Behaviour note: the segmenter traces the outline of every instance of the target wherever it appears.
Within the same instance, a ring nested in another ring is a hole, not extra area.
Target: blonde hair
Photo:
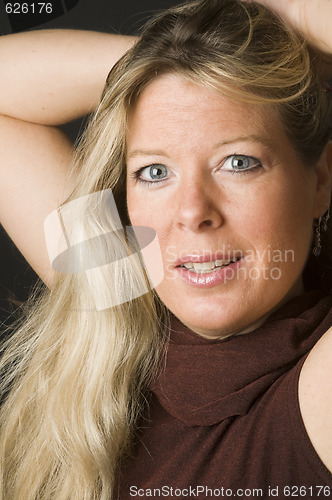
[[[51,499],[104,500],[117,496],[115,488],[139,415],[145,410],[147,389],[152,378],[156,376],[167,338],[169,323],[168,311],[153,290],[134,300],[97,312],[86,273],[58,274],[51,290],[34,295],[22,326],[4,342],[0,370],[3,401],[0,413],[1,432],[0,445],[1,480],[1,499],[20,500]],[[78,176],[77,186],[69,200],[107,189],[112,190],[124,226],[130,224],[125,202],[126,128],[129,113],[144,88],[155,78],[165,73],[176,72],[197,83],[211,86],[229,97],[275,106],[296,150],[306,164],[311,164],[318,158],[329,137],[327,98],[316,75],[308,50],[303,40],[270,12],[255,3],[242,3],[236,0],[203,0],[190,2],[164,12],[148,23],[138,44],[118,62],[109,75],[99,108],[91,120],[77,151],[75,166]],[[116,275],[108,274],[97,291],[102,295],[111,289],[114,295],[147,279],[140,265],[130,269],[124,264]],[[75,229],[89,241],[102,232],[106,234],[115,229],[111,213],[99,220],[91,216],[98,207],[94,206],[75,220]],[[102,252],[112,252],[113,240],[102,244]],[[123,237],[122,246],[127,249],[127,241]],[[95,260],[91,243],[91,261]]]

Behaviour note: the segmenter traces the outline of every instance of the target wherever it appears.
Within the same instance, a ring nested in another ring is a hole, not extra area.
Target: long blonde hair
[[[85,272],[77,273],[58,273],[52,289],[34,293],[22,324],[4,343],[0,368],[2,403],[0,414],[1,433],[0,444],[1,499],[20,500],[52,499],[105,500],[114,497],[116,481],[130,444],[139,415],[145,410],[147,389],[159,367],[167,337],[169,314],[154,290],[125,303],[97,311],[91,288]],[[136,46],[119,61],[109,75],[99,108],[93,116],[77,150],[74,169],[78,174],[77,187],[68,201],[106,189],[112,190],[124,226],[130,223],[125,201],[126,127],[129,113],[146,85],[161,74],[176,72],[196,83],[210,86],[228,96],[275,107],[296,150],[308,166],[318,158],[329,137],[327,99],[304,41],[266,9],[254,3],[242,3],[236,0],[197,0],[165,11],[149,22]],[[103,279],[95,285],[100,295],[121,293],[147,279],[141,266],[127,268],[124,264],[116,274],[107,267],[103,269]],[[103,221],[84,212],[75,222],[75,230],[92,242],[94,235],[110,233],[114,227],[111,211]],[[112,244],[105,242],[104,253],[112,252]],[[123,237],[122,248],[128,248],[127,241]],[[95,261],[93,243],[90,258]]]

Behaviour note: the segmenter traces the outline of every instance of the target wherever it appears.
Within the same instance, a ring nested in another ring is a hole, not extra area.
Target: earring
[[[316,222],[315,237],[315,245],[312,252],[315,257],[317,257],[320,255],[321,251],[321,236],[320,229],[322,217],[319,217],[319,219],[317,223]]]
[[[329,207],[325,216],[323,216],[322,221],[322,230],[325,232],[327,232],[328,228],[328,226],[327,224],[330,217],[330,209]]]
[[[327,213],[319,218],[317,224],[316,222],[315,237],[315,245],[313,249],[313,254],[316,258],[320,255],[322,247],[321,246],[321,229],[324,233],[328,230],[328,226],[327,224],[330,217],[329,208],[327,212]]]

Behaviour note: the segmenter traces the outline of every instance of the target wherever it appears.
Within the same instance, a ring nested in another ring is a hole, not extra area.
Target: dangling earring
[[[320,229],[322,217],[319,217],[317,224],[316,222],[315,237],[315,244],[312,252],[315,257],[317,257],[320,255],[321,251],[321,236]]]
[[[315,237],[315,245],[313,249],[313,254],[316,258],[320,255],[321,251],[321,229],[324,233],[328,230],[328,226],[327,224],[330,217],[329,210],[330,209],[328,209],[327,213],[319,218],[317,224],[316,222]]]
[[[327,232],[328,228],[328,226],[327,224],[330,217],[330,209],[329,207],[325,216],[323,216],[322,221],[322,231]]]

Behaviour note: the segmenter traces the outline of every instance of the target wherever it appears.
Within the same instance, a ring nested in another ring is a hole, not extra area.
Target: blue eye
[[[223,170],[229,171],[233,173],[239,173],[247,171],[251,171],[257,168],[261,167],[261,163],[255,158],[250,156],[244,155],[232,155],[227,157],[222,166]]]
[[[148,167],[145,169],[148,170],[148,171],[150,178],[154,180],[160,180],[167,176],[167,168],[163,165],[159,164],[155,164]]]
[[[159,164],[153,164],[146,167],[143,167],[134,172],[134,178],[138,181],[143,183],[154,184],[161,182],[167,178],[168,171],[165,165]]]

